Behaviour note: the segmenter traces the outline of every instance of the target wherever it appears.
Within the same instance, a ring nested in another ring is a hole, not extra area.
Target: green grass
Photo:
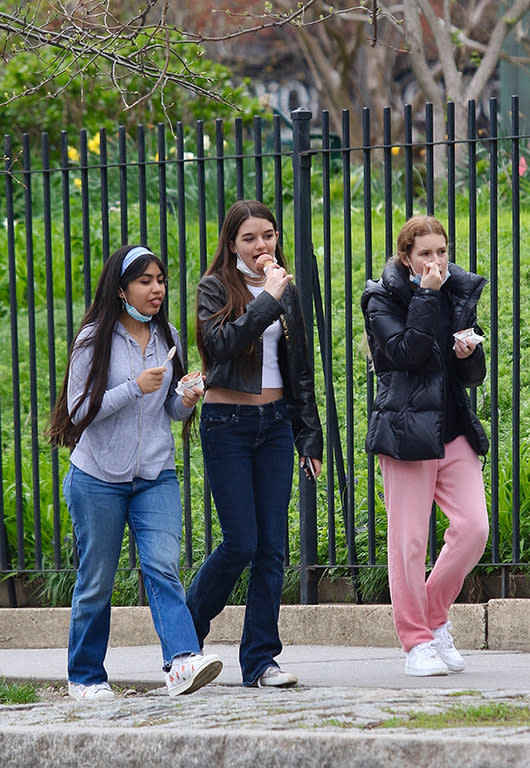
[[[468,689],[470,690],[465,690],[450,692],[447,695],[447,696],[456,698],[465,696],[478,695],[479,695],[479,691],[472,689]]]
[[[411,711],[402,716],[395,716],[381,723],[379,727],[390,728],[424,729],[435,730],[450,728],[477,727],[487,726],[492,727],[508,727],[527,726],[530,721],[530,707],[526,705],[520,705],[501,702],[495,702],[481,705],[463,706],[452,706],[446,712],[430,713]]]
[[[35,703],[39,701],[38,690],[37,683],[29,682],[20,683],[16,682],[9,682],[4,679],[0,679],[0,704],[8,704],[6,705],[20,704]]]

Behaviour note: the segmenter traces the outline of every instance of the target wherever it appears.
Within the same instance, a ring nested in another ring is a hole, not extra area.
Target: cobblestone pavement
[[[530,707],[530,692],[522,690],[467,691],[461,688],[445,690],[422,689],[392,690],[385,688],[367,689],[298,687],[290,689],[253,689],[213,683],[193,695],[169,699],[165,687],[147,691],[115,688],[117,695],[116,701],[91,704],[76,702],[67,696],[66,686],[48,686],[41,689],[41,702],[35,704],[0,706],[0,727],[13,726],[28,728],[50,726],[68,729],[80,726],[122,728],[155,727],[162,730],[181,729],[230,729],[263,730],[305,729],[343,732],[348,729],[394,731],[402,731],[403,728],[383,729],[383,724],[394,716],[402,717],[405,723],[409,712],[442,713],[456,706],[473,707],[490,703],[505,703],[515,706]],[[527,739],[530,747],[530,720],[526,726],[513,726],[449,729],[466,733],[490,737],[501,735]]]
[[[396,649],[301,646],[286,647],[279,661],[297,674],[302,684],[289,690],[241,687],[236,646],[218,646],[207,649],[221,654],[225,665],[219,679],[193,694],[170,699],[162,682],[159,647],[111,648],[106,664],[117,696],[115,701],[86,704],[69,699],[64,681],[65,650],[0,651],[0,677],[39,680],[40,703],[0,707],[0,768],[98,768],[104,764],[116,768],[345,768],[417,768],[432,765],[449,765],[454,768],[530,768],[530,721],[519,725],[456,727],[440,729],[405,728],[410,713],[441,713],[457,706],[468,708],[501,703],[530,708],[530,653],[465,651],[466,673],[435,678],[407,678],[403,673],[403,655]],[[403,726],[386,727],[391,717],[402,718]]]

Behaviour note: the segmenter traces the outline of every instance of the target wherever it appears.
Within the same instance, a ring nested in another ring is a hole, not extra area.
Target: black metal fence
[[[357,601],[377,598],[386,575],[386,526],[378,469],[362,448],[375,385],[361,347],[362,325],[358,299],[366,278],[378,274],[393,251],[394,234],[408,216],[420,212],[433,213],[446,221],[456,261],[490,279],[480,310],[481,324],[487,329],[488,381],[471,396],[491,435],[491,451],[485,469],[491,514],[491,542],[481,565],[501,570],[503,596],[508,594],[508,576],[513,569],[530,564],[529,498],[530,464],[527,435],[520,430],[527,421],[528,368],[520,364],[530,348],[528,306],[530,265],[529,226],[529,137],[519,134],[519,101],[512,98],[512,124],[500,133],[496,101],[490,100],[489,131],[477,132],[475,104],[469,103],[465,138],[456,133],[453,104],[448,105],[445,137],[436,139],[432,105],[425,107],[425,135],[414,137],[411,108],[404,106],[404,141],[393,142],[391,110],[383,113],[384,142],[376,147],[370,140],[371,114],[366,108],[360,116],[344,111],[341,137],[330,134],[327,112],[321,115],[321,132],[315,135],[308,110],[292,112],[292,131],[287,135],[279,117],[255,119],[249,127],[240,118],[229,126],[218,120],[210,133],[200,120],[191,128],[180,124],[173,138],[162,125],[149,129],[139,125],[135,138],[120,128],[116,134],[42,136],[39,148],[24,135],[20,147],[6,135],[0,197],[0,252],[6,277],[0,290],[1,334],[0,576],[39,575],[55,585],[76,566],[70,528],[59,487],[69,456],[47,446],[43,432],[63,374],[68,350],[80,318],[89,302],[103,261],[122,243],[147,242],[169,266],[169,313],[181,333],[187,365],[196,365],[193,312],[195,287],[212,254],[226,208],[237,198],[262,198],[275,211],[287,257],[293,260],[314,356],[318,398],[325,429],[325,472],[317,487],[301,479],[295,484],[286,539],[286,561],[300,586],[300,602],[317,602],[319,577],[326,572],[349,574]],[[193,569],[213,549],[219,535],[197,439],[177,451],[184,510],[183,569]],[[434,562],[446,523],[433,508],[429,558]],[[134,541],[129,541],[121,563],[123,571],[137,571]],[[350,120],[362,119],[363,146],[350,146]],[[8,598],[13,605],[17,598],[11,586]]]

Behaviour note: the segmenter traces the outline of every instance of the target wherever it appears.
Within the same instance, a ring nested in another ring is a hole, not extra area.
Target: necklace
[[[252,278],[247,276],[245,279],[248,284],[253,286],[258,287],[262,285],[266,282],[266,275],[262,276],[264,277],[258,276],[255,277],[257,278]]]

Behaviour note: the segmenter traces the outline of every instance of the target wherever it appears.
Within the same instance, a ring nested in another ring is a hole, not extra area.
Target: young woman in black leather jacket
[[[453,643],[447,613],[460,591],[466,575],[482,556],[488,535],[488,520],[479,455],[488,451],[488,438],[471,407],[466,388],[479,385],[485,377],[485,358],[480,335],[459,340],[453,334],[467,329],[481,333],[476,323],[476,306],[486,280],[448,261],[447,234],[435,217],[417,216],[408,220],[397,237],[397,255],[388,261],[379,282],[369,280],[361,300],[370,352],[377,377],[377,394],[369,422],[366,444],[367,452],[378,455],[383,478],[388,524],[388,560],[390,589],[396,630],[406,655],[406,674],[418,676],[445,674],[464,670],[464,662]],[[433,499],[450,520],[443,546],[429,577],[425,582],[425,563],[430,515]]]
[[[251,565],[240,657],[243,685],[285,686],[297,684],[296,676],[282,670],[274,660],[282,648],[277,627],[283,580],[284,543],[293,472],[294,444],[302,460],[312,465],[315,477],[321,472],[322,432],[315,400],[312,368],[308,360],[306,334],[297,292],[286,269],[278,240],[277,224],[271,211],[259,201],[238,201],[227,211],[214,260],[197,287],[197,344],[202,358],[206,389],[201,413],[200,432],[207,474],[223,533],[223,541],[201,566],[188,591],[187,600],[201,645],[209,631],[211,619],[221,612],[245,566]]]

